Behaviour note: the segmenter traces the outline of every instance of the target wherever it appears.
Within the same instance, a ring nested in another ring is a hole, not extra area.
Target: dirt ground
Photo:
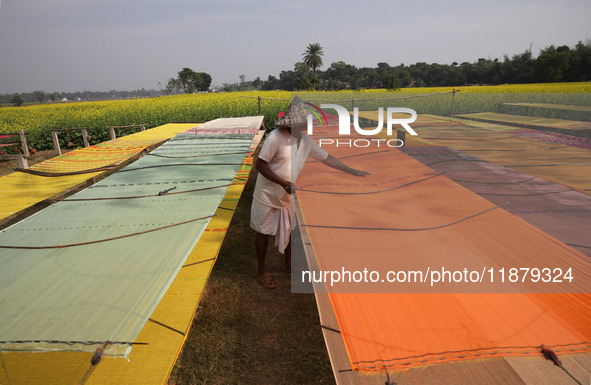
[[[28,165],[30,166],[52,158],[58,155],[56,151],[52,150],[45,151],[38,151],[31,155],[27,159]],[[0,159],[0,176],[4,176],[14,172],[17,165],[16,159]]]

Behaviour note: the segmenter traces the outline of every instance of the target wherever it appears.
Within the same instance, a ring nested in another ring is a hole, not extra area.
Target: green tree
[[[252,82],[253,87],[258,90],[260,90],[262,85],[262,81],[259,76]]]
[[[198,74],[201,78],[200,86],[197,87],[198,90],[204,92],[202,91],[207,91],[211,85],[212,79],[212,78],[208,73],[200,72]]]
[[[393,72],[383,75],[382,82],[383,87],[390,91],[394,91],[400,88],[400,81],[397,75]]]
[[[586,81],[591,80],[591,40],[588,40],[584,45],[580,40],[571,51],[569,66],[569,73],[565,80],[570,81]]]
[[[534,81],[534,72],[535,60],[532,55],[531,49],[527,49],[523,53],[514,55],[510,58],[506,55],[504,56],[504,60],[502,64],[503,82],[508,83],[530,83]]]
[[[324,73],[324,79],[328,81],[327,88],[334,89],[343,89],[350,88],[357,89],[361,87],[363,80],[363,76],[357,68],[353,65],[348,64],[343,61],[332,62],[330,66]]]
[[[212,79],[210,75],[206,73],[202,72],[196,72],[189,68],[185,67],[180,71],[178,73],[177,83],[184,92],[189,94],[198,91],[207,91],[211,84]]]
[[[236,91],[234,84],[227,83],[223,83],[221,90],[225,92],[231,92]]]
[[[403,65],[405,64],[400,64],[399,66],[395,67],[395,72],[399,79],[401,88],[402,87],[409,87],[412,83],[413,80],[408,69]],[[462,82],[462,85],[465,80],[465,78]]]
[[[294,64],[293,76],[295,80],[295,89],[315,89],[316,84],[310,76],[309,73],[309,67],[306,63],[302,62],[298,62]]]
[[[170,78],[167,83],[164,92],[165,90],[166,95],[169,95],[179,91],[183,88],[179,80],[180,79]]]
[[[36,91],[34,92],[36,100],[41,103],[45,101],[46,100],[46,96],[44,92],[42,91]]]
[[[382,78],[387,74],[391,72],[392,67],[387,63],[383,62],[378,62],[376,70],[377,72],[381,79]]]
[[[189,68],[185,67],[180,71],[178,73],[178,79],[182,88],[184,92],[188,94],[193,93],[200,87],[201,79],[199,75],[196,72]]]
[[[563,80],[564,75],[568,71],[570,55],[570,50],[567,46],[563,46],[556,48],[552,45],[541,51],[535,63],[535,72],[538,81],[545,82],[557,82]]]
[[[263,82],[262,87],[263,90],[270,90],[279,89],[280,87],[280,81],[275,76],[269,75],[266,81]]]
[[[13,95],[10,101],[11,104],[16,107],[19,107],[23,105],[25,101],[20,95],[16,94],[14,95]]]
[[[317,91],[318,89],[318,82],[316,76],[316,69],[323,65],[322,57],[324,53],[322,48],[319,43],[310,43],[303,54],[303,60],[313,71],[313,77],[312,81],[314,86]]]

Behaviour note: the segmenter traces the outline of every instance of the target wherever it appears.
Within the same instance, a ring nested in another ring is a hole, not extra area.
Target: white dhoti
[[[291,206],[282,209],[276,208],[262,204],[254,200],[251,207],[250,226],[256,231],[262,234],[275,236],[275,244],[281,253],[284,253],[287,246],[290,240],[291,230]]]

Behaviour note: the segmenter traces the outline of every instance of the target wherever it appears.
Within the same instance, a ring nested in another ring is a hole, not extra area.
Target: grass
[[[186,342],[170,377],[169,384],[183,385],[196,384],[335,384],[319,321],[314,294],[291,294],[290,289],[290,275],[284,272],[284,259],[270,240],[267,258],[270,271],[278,283],[278,289],[264,289],[256,280],[256,261],[254,253],[254,232],[249,225],[250,208],[256,173],[253,169],[211,275]]]

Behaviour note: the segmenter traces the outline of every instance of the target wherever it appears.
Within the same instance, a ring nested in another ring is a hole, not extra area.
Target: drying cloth
[[[333,171],[318,163],[307,164],[300,176],[297,195],[304,222],[301,227],[308,235],[321,272],[340,273],[344,279],[332,282],[337,275],[324,275],[324,285],[328,292],[353,369],[364,371],[380,371],[386,368],[404,368],[441,362],[513,355],[539,355],[540,344],[552,345],[558,354],[591,351],[591,263],[586,256],[485,199],[480,197],[397,150],[361,153],[358,149],[346,161],[351,167],[371,171],[371,176],[357,178]],[[340,158],[351,155],[351,149],[331,148],[327,151]],[[369,274],[363,275],[364,270],[379,272],[379,277]],[[542,271],[546,274],[555,274],[551,278],[535,275]]]
[[[196,243],[235,177],[250,149],[254,133],[227,136],[220,135],[180,134],[147,156],[87,189],[64,200],[0,232],[0,264],[4,267],[0,272],[0,341],[4,350],[56,349],[93,351],[107,342],[112,354],[125,354]]]

